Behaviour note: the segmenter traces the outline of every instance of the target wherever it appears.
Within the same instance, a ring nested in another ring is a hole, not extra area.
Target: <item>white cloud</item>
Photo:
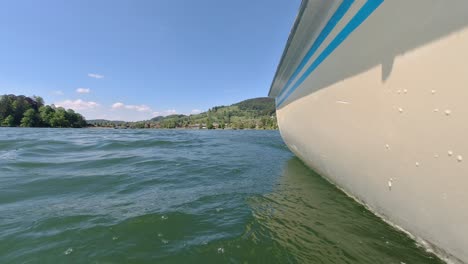
[[[63,91],[59,90],[57,90],[52,92],[54,93],[52,94],[57,95],[64,95]]]
[[[97,79],[101,79],[105,77],[104,76],[99,74],[93,73],[88,73],[88,77]]]
[[[198,114],[202,112],[201,110],[197,109],[193,109],[190,114]]]
[[[166,116],[172,114],[177,113],[177,111],[172,109],[160,112],[155,112],[152,108],[148,106],[143,104],[137,105],[126,104],[122,102],[116,102],[108,109],[110,110],[107,115],[112,118],[112,120],[136,121],[148,120],[156,116],[162,115]]]
[[[77,111],[82,110],[87,110],[96,108],[100,106],[98,103],[91,101],[84,101],[80,99],[76,99],[78,100],[67,100],[60,102],[55,103],[56,106],[61,107],[68,109],[72,109]]]
[[[76,92],[82,94],[86,94],[90,93],[91,90],[88,88],[78,88],[77,87]]]
[[[115,103],[112,105],[113,110],[114,109],[123,108],[125,105],[123,103],[119,102]]]
[[[121,109],[134,110],[140,112],[152,112],[152,110],[149,106],[145,105],[127,105],[123,103],[119,102],[117,102],[112,105],[112,109]]]
[[[152,112],[151,108],[145,105],[127,105],[126,108],[128,109],[135,110],[141,112]]]

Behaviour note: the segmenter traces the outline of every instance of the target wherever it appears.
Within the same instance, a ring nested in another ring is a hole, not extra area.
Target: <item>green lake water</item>
[[[278,131],[137,130],[63,129],[42,129],[0,128],[0,263],[373,263],[442,263],[439,259],[418,246],[410,238],[385,223],[309,169],[288,150]]]

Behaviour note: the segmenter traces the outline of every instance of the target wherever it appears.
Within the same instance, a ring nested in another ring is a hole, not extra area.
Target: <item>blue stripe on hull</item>
[[[320,46],[328,36],[333,30],[338,23],[344,16],[347,12],[355,0],[344,0],[340,5],[328,22],[319,35],[309,50],[306,54],[303,59],[277,97],[281,97],[287,89],[288,89],[292,82],[303,69],[312,56],[313,56]]]
[[[287,91],[283,99],[278,101],[276,107],[279,108],[284,101],[299,87],[318,66],[332,53],[333,53],[336,48],[342,44],[344,40],[348,38],[350,34],[364,22],[383,2],[385,0],[368,0],[364,5],[345,27],[310,66],[292,87],[292,88]]]

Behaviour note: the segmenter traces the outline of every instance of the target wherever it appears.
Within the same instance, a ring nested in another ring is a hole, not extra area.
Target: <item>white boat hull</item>
[[[346,12],[310,57],[306,54],[317,41],[327,24],[344,1],[305,1],[301,10],[303,14],[297,21],[269,94],[277,98],[277,115],[280,131],[288,147],[308,165],[386,220],[406,230],[441,256],[455,263],[468,263],[468,102],[468,0],[405,0],[369,1],[351,1]],[[375,8],[341,41],[335,41],[359,13],[375,1]],[[309,18],[306,25],[308,8],[320,9],[323,17],[318,24]],[[322,56],[335,42],[341,42],[326,56]],[[300,63],[305,57],[302,69]]]

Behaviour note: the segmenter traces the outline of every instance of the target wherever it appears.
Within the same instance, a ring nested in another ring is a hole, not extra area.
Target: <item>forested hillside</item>
[[[104,120],[91,120],[87,123],[100,127],[135,128],[196,128],[219,129],[277,129],[274,98],[255,98],[247,100],[228,106],[216,106],[203,113],[192,115],[172,115],[164,117],[159,116],[147,121],[133,122],[112,121]]]

